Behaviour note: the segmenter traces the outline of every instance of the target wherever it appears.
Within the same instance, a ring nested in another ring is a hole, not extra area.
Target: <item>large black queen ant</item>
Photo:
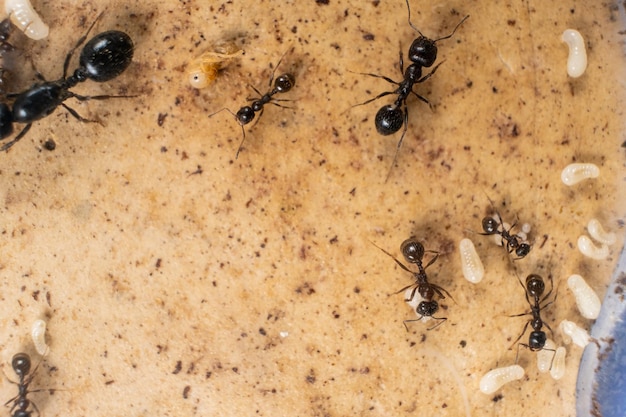
[[[433,40],[424,36],[411,21],[411,12],[409,1],[406,0],[408,11],[408,22],[411,28],[420,35],[412,43],[408,52],[408,57],[411,62],[405,71],[402,50],[399,54],[399,63],[400,71],[403,75],[403,80],[399,82],[383,75],[368,73],[357,73],[381,79],[398,86],[394,91],[387,91],[352,107],[366,105],[384,96],[397,94],[398,96],[393,104],[383,106],[378,111],[375,117],[375,125],[378,133],[385,136],[394,134],[404,127],[401,136],[397,144],[394,158],[386,178],[386,182],[391,174],[391,169],[395,166],[399,152],[408,128],[408,109],[406,101],[411,94],[425,103],[431,105],[428,100],[413,90],[414,85],[424,82],[434,75],[441,63],[437,65],[427,74],[422,77],[422,68],[430,68],[437,59],[437,42],[451,38],[459,27],[468,19],[469,15],[465,16],[456,26],[449,35]]]
[[[429,282],[426,272],[426,269],[436,261],[439,255],[436,251],[434,256],[424,267],[423,260],[426,251],[421,243],[414,238],[409,238],[402,243],[400,249],[406,261],[417,266],[418,272],[411,271],[409,268],[388,252],[377,246],[382,251],[389,256],[404,270],[412,274],[415,281],[407,286],[392,294],[397,294],[411,289],[409,296],[403,301],[408,302],[413,300],[417,292],[420,296],[422,300],[417,304],[416,311],[420,318],[416,319],[404,320],[403,323],[408,332],[407,323],[419,321],[426,317],[430,317],[438,322],[434,325],[426,330],[433,330],[448,319],[445,317],[434,317],[439,308],[439,303],[434,299],[435,293],[440,299],[445,299],[444,293],[453,300],[451,295],[442,287]]]
[[[69,52],[65,59],[62,78],[55,81],[46,81],[39,75],[42,81],[22,93],[6,95],[15,98],[12,109],[5,103],[0,103],[0,140],[5,139],[13,133],[13,123],[21,123],[26,125],[15,138],[0,147],[0,151],[7,150],[24,137],[31,127],[32,123],[48,116],[59,106],[63,106],[70,114],[82,122],[92,122],[82,117],[74,110],[63,102],[72,97],[82,101],[93,99],[97,100],[129,96],[113,96],[109,95],[91,96],[81,96],[69,90],[79,83],[88,80],[99,82],[105,82],[117,77],[128,68],[132,60],[134,49],[133,41],[126,33],[116,30],[106,31],[95,36],[85,44],[80,54],[79,67],[68,77],[67,72],[71,57],[77,48],[82,45],[93,28],[102,15],[101,13],[91,25],[85,34]]]
[[[268,103],[278,107],[290,108],[281,104],[280,102],[291,101],[287,99],[281,99],[273,97],[277,94],[285,93],[291,90],[295,84],[295,77],[289,73],[285,73],[280,75],[274,79],[275,72],[280,65],[284,57],[289,51],[287,51],[281,57],[272,70],[268,85],[270,89],[263,95],[258,89],[251,85],[250,86],[258,96],[256,97],[248,97],[247,99],[252,104],[241,107],[235,114],[229,108],[223,108],[208,116],[211,117],[218,113],[225,110],[232,114],[240,125],[242,130],[242,139],[236,153],[235,160],[238,156],[242,149],[246,138],[244,126],[250,123],[255,119],[256,113],[259,113],[255,123],[259,121],[264,111],[264,106]]]

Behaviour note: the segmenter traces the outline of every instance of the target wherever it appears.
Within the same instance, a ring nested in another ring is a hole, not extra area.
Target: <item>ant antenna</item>
[[[448,35],[437,39],[432,41],[434,43],[438,42],[438,41],[447,39],[452,37],[460,26],[470,17],[470,15],[466,15],[455,27],[452,32]],[[421,37],[425,37],[422,33],[411,21],[411,11],[409,3],[409,0],[406,0],[407,7],[408,11],[408,22],[411,28],[415,30]]]

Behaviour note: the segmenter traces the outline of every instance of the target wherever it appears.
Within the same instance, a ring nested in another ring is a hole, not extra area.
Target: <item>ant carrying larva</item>
[[[274,79],[275,72],[280,65],[284,57],[290,51],[286,51],[281,57],[272,70],[269,81],[269,90],[264,94],[254,87],[250,86],[259,96],[247,99],[253,103],[242,107],[235,113],[227,108],[223,108],[207,116],[211,117],[225,110],[229,112],[237,121],[240,125],[242,130],[242,139],[236,153],[235,159],[237,159],[245,141],[245,130],[244,126],[250,123],[255,119],[256,113],[260,113],[257,119],[257,123],[262,115],[266,104],[272,104],[278,107],[287,108],[291,108],[278,103],[291,100],[274,98],[277,93],[285,93],[291,90],[295,84],[295,77],[289,73],[285,73],[279,76]]]

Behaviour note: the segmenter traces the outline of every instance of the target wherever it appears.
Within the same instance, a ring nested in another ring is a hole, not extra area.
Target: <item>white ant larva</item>
[[[597,178],[600,173],[599,168],[595,164],[589,163],[574,163],[565,167],[561,173],[561,177],[562,181],[565,185],[572,186],[585,179],[593,178]]]
[[[555,353],[556,345],[553,340],[548,338],[545,343],[544,347],[537,352],[537,368],[540,373],[546,373],[551,369]]]
[[[490,371],[481,378],[480,383],[480,390],[485,394],[491,394],[495,392],[505,384],[520,379],[524,376],[524,369],[519,365],[514,365],[506,367],[497,368]]]
[[[527,234],[530,233],[531,229],[531,225],[528,223],[523,223],[521,227],[521,231]]]
[[[590,342],[590,337],[588,332],[584,329],[583,329],[573,322],[567,320],[563,320],[559,325],[559,329],[561,330],[563,337],[564,342],[568,343],[572,342],[581,348],[585,348]]]
[[[562,346],[557,348],[554,357],[551,369],[550,368],[550,373],[553,379],[558,380],[564,376],[566,367],[565,366],[565,359],[566,351],[565,347]]]
[[[594,245],[590,238],[582,234],[578,239],[577,245],[580,252],[584,255],[593,259],[600,260],[606,259],[609,255],[609,250],[607,244],[602,244],[602,246],[598,248],[598,247]]]
[[[587,283],[582,276],[575,274],[569,277],[567,282],[570,289],[574,295],[578,309],[583,317],[589,319],[596,319],[600,312],[601,302],[598,296],[592,288]]]
[[[616,237],[615,233],[605,231],[600,223],[596,218],[592,218],[587,225],[587,229],[591,237],[598,242],[608,245],[613,245],[616,241]]]
[[[32,326],[31,334],[34,345],[37,352],[41,355],[45,355],[48,349],[45,339],[46,325],[46,321],[38,319],[34,322]]]
[[[569,76],[575,78],[580,77],[585,71],[587,67],[587,57],[584,39],[578,31],[572,29],[568,29],[563,32],[561,40],[569,46],[569,54],[567,62],[567,71]]]
[[[470,283],[478,283],[483,279],[485,271],[482,263],[473,243],[470,239],[465,238],[460,241],[460,251],[462,270],[464,276]]]
[[[49,32],[49,28],[42,20],[33,8],[29,0],[5,0],[5,11],[10,17],[12,22],[30,38],[34,40],[40,40],[46,38]]]

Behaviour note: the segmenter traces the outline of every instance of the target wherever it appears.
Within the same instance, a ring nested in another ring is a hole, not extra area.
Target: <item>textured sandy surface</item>
[[[516,352],[508,349],[524,327],[526,317],[507,317],[529,309],[515,275],[552,275],[559,297],[543,314],[560,346],[558,324],[564,317],[588,328],[592,322],[580,318],[565,279],[579,272],[602,296],[623,239],[612,247],[607,261],[584,259],[575,244],[591,216],[621,236],[624,218],[623,83],[623,29],[616,6],[595,2],[520,2],[488,1],[412,2],[414,23],[428,37],[446,36],[465,14],[472,15],[451,39],[439,42],[438,73],[416,88],[434,107],[409,98],[409,128],[395,168],[384,183],[399,136],[379,136],[372,117],[392,96],[355,108],[350,107],[390,88],[384,80],[354,74],[367,71],[399,79],[398,50],[405,52],[416,35],[408,25],[404,1],[233,1],[225,2],[110,2],[94,33],[114,28],[128,32],[137,45],[133,64],[120,78],[101,84],[86,82],[74,90],[84,95],[127,94],[135,98],[69,104],[82,115],[104,123],[81,124],[62,109],[33,126],[29,134],[8,153],[0,155],[0,350],[4,373],[14,379],[9,360],[22,350],[37,358],[28,334],[35,318],[47,319],[49,351],[31,386],[65,390],[31,394],[44,416],[228,416],[486,416],[574,416],[574,389],[580,349],[569,345],[565,377],[558,382],[536,370],[535,354],[522,348],[518,361],[527,376],[491,396],[479,393],[478,381],[489,369],[514,363]],[[34,79],[29,60],[50,80],[61,76],[64,55],[104,6],[99,2],[59,2],[37,7],[50,26],[50,38],[36,43],[16,35],[10,40],[25,53],[15,59],[22,72],[11,81],[16,90],[25,89]],[[442,300],[440,314],[449,320],[431,332],[426,323],[411,323],[407,333],[401,321],[416,317],[395,292],[412,279],[371,242],[400,257],[399,244],[412,234],[441,256],[428,270],[430,279],[448,290],[455,300]],[[265,92],[272,63],[293,46],[278,70],[293,72],[297,86],[285,96],[293,110],[268,105],[259,123],[247,130],[245,147],[237,160],[233,159],[241,138],[241,128],[227,111],[207,117],[224,106],[236,111],[253,92],[248,83]],[[533,250],[525,259],[511,263],[503,250],[478,233],[483,215],[492,213],[488,195],[506,220],[531,223]],[[206,91],[188,87],[184,65],[220,39],[236,37],[245,51]],[[585,76],[573,81],[566,76],[567,46],[560,41],[562,30],[575,27],[586,37],[590,64]],[[463,280],[457,244],[465,236],[473,240],[486,268],[486,278],[477,286]],[[562,168],[575,161],[597,163],[601,170],[600,178],[567,188],[559,181]],[[0,393],[8,401],[18,390],[3,378]],[[41,144],[52,137],[58,145],[54,152],[43,150]]]

